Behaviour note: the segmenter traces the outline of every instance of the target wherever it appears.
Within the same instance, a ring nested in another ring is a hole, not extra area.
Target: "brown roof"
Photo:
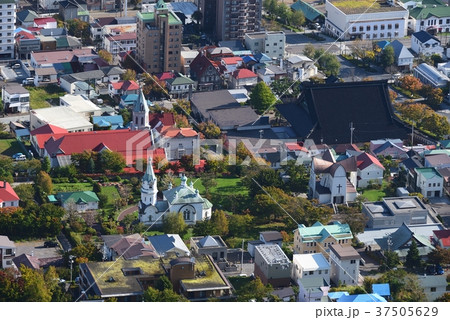
[[[356,259],[360,259],[360,256],[358,252],[351,246],[345,246],[345,247],[340,244],[335,244],[330,246],[330,249],[339,259],[344,260]]]
[[[123,256],[124,259],[132,259],[136,257],[145,256],[152,256],[156,259],[158,256],[153,246],[148,243],[144,243],[144,239],[138,234],[134,234],[129,236],[128,236],[121,239],[112,245],[111,247],[119,256]]]
[[[19,256],[18,256],[13,259],[13,261],[17,268],[20,268],[21,265],[24,265],[25,267],[37,270],[40,269],[41,263],[39,259],[33,256],[27,254],[23,254]]]
[[[49,75],[56,75],[57,73],[57,72],[54,67],[48,67],[44,68],[39,68],[35,69],[36,76],[37,75],[42,75],[40,76]]]
[[[260,233],[266,242],[277,241],[282,241],[282,236],[280,232],[276,231],[263,231],[265,232],[260,232]]]
[[[339,164],[343,166],[346,172],[353,172],[357,171],[357,162],[356,157],[352,156],[339,162]]]
[[[321,158],[314,157],[313,160],[314,169],[315,173],[325,173],[329,172],[330,168],[333,164],[334,163],[325,160],[319,159]]]

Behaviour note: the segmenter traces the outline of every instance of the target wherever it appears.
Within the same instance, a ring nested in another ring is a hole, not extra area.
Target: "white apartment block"
[[[16,15],[16,5],[15,0],[0,0],[0,58],[14,58],[14,50],[15,44],[14,35]]]
[[[261,32],[245,33],[245,44],[247,49],[251,50],[254,54],[261,53],[265,54],[271,58],[282,59],[285,53],[285,47],[286,37],[283,31],[267,31],[265,32]]]
[[[358,285],[358,280],[360,272],[359,269],[359,265],[361,258],[357,251],[351,246],[343,246],[339,244],[335,244],[330,246],[331,279],[335,285],[343,284],[344,285]]]
[[[320,278],[325,280],[329,285],[330,281],[330,265],[329,263],[322,253],[314,253],[310,254],[293,254],[293,264],[291,276],[292,280],[297,283],[299,279],[306,278]]]
[[[368,9],[367,3],[362,2],[360,6],[347,6],[350,1],[334,0],[326,0],[326,7],[327,16],[325,22],[325,32],[334,37],[339,37],[343,40],[361,39],[368,40],[386,39],[403,38],[407,33],[407,24],[409,11],[402,7],[387,5],[387,3],[379,1]]]

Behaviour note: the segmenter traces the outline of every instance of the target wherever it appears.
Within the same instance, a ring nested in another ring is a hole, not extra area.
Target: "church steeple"
[[[133,117],[135,128],[136,129],[150,128],[149,127],[149,109],[147,101],[141,88],[139,91],[138,99],[135,101],[133,109]]]
[[[150,157],[147,164],[147,168],[145,173],[143,177],[143,182],[146,181],[150,184],[151,183],[156,179],[153,169],[152,162],[152,158]]]
[[[142,179],[141,196],[141,203],[145,205],[155,205],[157,200],[157,195],[158,191],[157,188],[157,180],[153,170],[152,161],[151,156],[148,161],[147,168],[145,173]]]

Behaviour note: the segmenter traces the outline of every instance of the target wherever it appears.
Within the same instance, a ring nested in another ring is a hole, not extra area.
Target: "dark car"
[[[442,266],[441,266],[438,264],[436,264],[436,269],[435,267],[436,273],[437,275],[441,275],[444,274],[444,270],[443,270]]]
[[[54,241],[46,241],[45,240],[44,245],[45,248],[58,247],[58,243]]]
[[[428,265],[426,268],[426,274],[429,275],[435,275],[436,273],[436,269],[435,265]]]

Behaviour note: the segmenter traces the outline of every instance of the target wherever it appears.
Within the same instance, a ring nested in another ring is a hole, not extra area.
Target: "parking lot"
[[[6,66],[2,66],[0,67],[1,75],[4,79],[4,81],[8,82],[12,82],[16,81],[21,83],[23,79],[24,81],[28,76],[23,68],[24,67],[13,69],[10,67]]]
[[[16,242],[15,241],[16,249],[16,256],[23,254],[33,255],[35,257],[39,259],[46,259],[58,257],[62,257],[62,251],[60,247],[48,248],[44,248],[44,240],[40,241]]]

